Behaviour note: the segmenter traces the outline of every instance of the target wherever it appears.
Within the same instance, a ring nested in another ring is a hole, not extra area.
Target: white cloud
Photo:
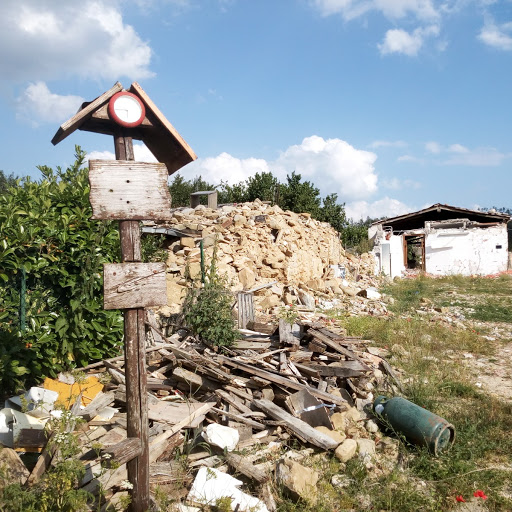
[[[69,95],[65,96],[52,93],[44,82],[38,82],[34,83],[30,83],[17,99],[17,117],[21,119],[29,121],[35,126],[42,122],[62,122],[76,113],[84,99],[78,96]]]
[[[439,33],[439,27],[436,25],[429,25],[431,26],[417,28],[411,33],[408,32],[402,29],[391,29],[386,32],[384,40],[382,44],[378,44],[378,47],[382,55],[387,55],[395,53],[403,54],[409,56],[416,56],[423,45],[426,38],[430,36],[437,36]]]
[[[382,185],[385,188],[393,190],[410,189],[417,189],[421,188],[421,183],[408,179],[404,180],[400,180],[396,178],[389,179],[383,180]]]
[[[272,168],[283,175],[295,171],[305,179],[313,181],[326,193],[336,192],[342,200],[364,199],[377,191],[377,176],[374,171],[374,166],[377,156],[371,152],[356,149],[348,143],[339,139],[324,139],[317,136],[312,136],[304,139],[301,144],[292,146],[282,153],[276,161],[272,164]]]
[[[270,171],[268,164],[265,160],[256,158],[240,159],[224,152],[215,157],[201,158],[187,165],[180,173],[190,179],[200,175],[208,183],[219,184],[222,180],[232,184],[245,180],[256,173],[266,172]]]
[[[424,160],[414,156],[410,155],[402,155],[397,158],[398,163],[399,162],[406,162],[422,164],[424,163]]]
[[[148,43],[143,41],[131,25],[127,25],[124,21],[117,1],[95,0],[69,0],[65,2],[56,2],[52,0],[3,0],[0,4],[0,71],[3,78],[13,81],[36,80],[53,80],[77,76],[87,78],[112,80],[121,77],[132,79],[146,78],[153,75],[149,68],[152,53]]]
[[[484,167],[501,165],[506,158],[510,158],[512,155],[503,153],[492,147],[479,147],[472,149],[457,143],[444,147],[437,142],[433,141],[425,143],[425,149],[429,152],[436,155],[451,155],[446,158],[435,163],[445,165],[479,166]]]
[[[510,158],[512,155],[509,155],[502,153],[494,148],[486,147],[478,148],[471,150],[466,149],[464,152],[456,152],[453,156],[442,162],[445,165],[459,165],[481,167],[493,167],[501,165],[506,158]]]
[[[454,153],[468,153],[469,151],[469,149],[459,144],[453,144],[448,147],[448,151]]]
[[[440,144],[434,141],[430,141],[425,144],[425,149],[429,152],[434,154],[438,154],[441,152],[441,148]]]
[[[376,11],[391,19],[400,19],[405,17],[411,15],[420,20],[429,20],[436,19],[439,15],[432,0],[313,0],[312,4],[319,10],[322,15],[327,16],[335,14],[340,14],[346,20],[350,20],[363,15],[371,11]]]
[[[483,27],[478,37],[484,44],[501,50],[510,51],[512,50],[512,23],[507,23],[500,25],[496,25],[494,22],[490,21]]]
[[[226,153],[211,158],[199,159],[186,167],[183,172],[189,178],[200,174],[207,181],[218,183],[222,180],[232,183],[240,182],[257,172],[271,172],[281,181],[285,181],[287,175],[294,171],[302,176],[303,180],[312,181],[320,190],[322,195],[337,193],[341,201],[367,198],[377,191],[377,176],[374,169],[374,163],[377,157],[374,153],[357,149],[341,139],[324,139],[315,135],[304,139],[301,144],[291,146],[281,153],[275,161],[252,158],[241,160]]]
[[[387,197],[386,197],[370,203],[366,201],[359,201],[348,203],[345,206],[346,216],[354,221],[363,220],[368,217],[373,218],[392,217],[408,213],[415,210],[398,200]]]
[[[391,147],[402,148],[407,146],[406,142],[400,140],[396,141],[377,140],[372,142],[369,146],[369,147],[373,149],[377,149],[381,147]]]
[[[134,157],[135,161],[146,162],[156,162],[157,160],[144,143],[133,143]],[[87,154],[87,160],[115,160],[115,154],[110,151],[92,151]]]

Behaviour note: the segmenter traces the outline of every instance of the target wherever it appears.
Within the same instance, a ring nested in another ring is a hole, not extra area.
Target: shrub
[[[238,336],[231,313],[233,298],[227,287],[226,280],[218,275],[216,264],[216,246],[211,263],[206,273],[205,282],[203,286],[196,282],[192,282],[183,305],[183,314],[186,325],[202,340],[220,347],[228,347],[232,345]]]
[[[26,178],[0,196],[0,284],[0,345],[0,387],[6,391],[12,391],[14,387],[33,383],[48,375],[53,376],[75,364],[84,365],[90,360],[109,357],[118,353],[122,339],[123,323],[120,311],[103,311],[102,298],[103,291],[102,264],[114,261],[119,253],[119,237],[116,223],[91,220],[87,169],[82,167],[86,154],[76,147],[76,161],[69,168],[53,170],[45,166],[38,167],[44,177],[39,182]],[[26,311],[27,325],[24,331],[20,329],[19,306],[20,302],[19,281],[23,269],[27,275]]]

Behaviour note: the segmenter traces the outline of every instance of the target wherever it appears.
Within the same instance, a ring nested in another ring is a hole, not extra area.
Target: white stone
[[[239,433],[236,429],[214,423],[211,423],[202,434],[202,436],[207,442],[211,444],[227,450],[229,452],[233,451],[236,447],[239,441]]]

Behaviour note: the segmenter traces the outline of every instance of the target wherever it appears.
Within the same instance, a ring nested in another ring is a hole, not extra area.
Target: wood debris
[[[318,323],[301,325],[299,329],[286,328],[281,321],[275,335],[242,330],[239,341],[222,355],[190,335],[183,338],[176,334],[155,344],[147,353],[148,377],[147,389],[149,425],[150,476],[151,488],[161,485],[191,488],[194,472],[203,466],[234,473],[259,488],[268,510],[276,510],[269,483],[277,466],[271,450],[278,451],[292,439],[321,450],[335,452],[341,440],[328,434],[334,427],[330,419],[333,414],[354,414],[356,402],[368,401],[377,379],[398,379],[389,364],[382,358],[366,350],[367,343],[363,340],[346,337]],[[87,470],[80,486],[93,494],[98,494],[101,486],[107,500],[118,501],[124,490],[119,486],[127,478],[126,462],[141,450],[140,441],[126,436],[124,360],[119,357],[89,366],[85,370],[97,377],[108,375],[111,381],[83,408],[75,407],[76,413],[85,422],[76,433],[83,448],[80,458]],[[236,429],[240,439],[236,450],[224,453],[212,445],[204,452],[205,441],[201,435],[208,425],[216,423]],[[49,444],[39,458],[26,485],[32,485],[42,477],[56,455],[56,447]],[[177,453],[182,453],[187,462],[187,470],[176,466]],[[250,450],[253,455],[240,457],[240,449]],[[114,408],[115,414],[105,414]]]

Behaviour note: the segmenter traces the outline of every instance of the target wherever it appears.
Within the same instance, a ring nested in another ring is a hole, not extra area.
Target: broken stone
[[[253,271],[249,268],[248,267],[244,267],[239,271],[238,276],[239,280],[243,287],[243,289],[249,289],[253,287],[255,283],[255,275]]]
[[[323,433],[327,435],[340,444],[346,439],[346,436],[342,433],[336,430],[332,430],[324,426],[319,426],[314,428],[316,430]]]
[[[190,237],[181,237],[180,241],[181,247],[195,248],[195,242],[194,238]]]
[[[356,453],[357,449],[357,441],[351,439],[347,439],[337,447],[335,451],[335,456],[342,462],[346,462],[354,457]]]
[[[317,490],[316,485],[320,475],[315,471],[302,465],[288,457],[279,461],[276,468],[276,481],[280,484],[286,487],[295,498],[299,497],[311,503],[316,503],[317,497]]]

